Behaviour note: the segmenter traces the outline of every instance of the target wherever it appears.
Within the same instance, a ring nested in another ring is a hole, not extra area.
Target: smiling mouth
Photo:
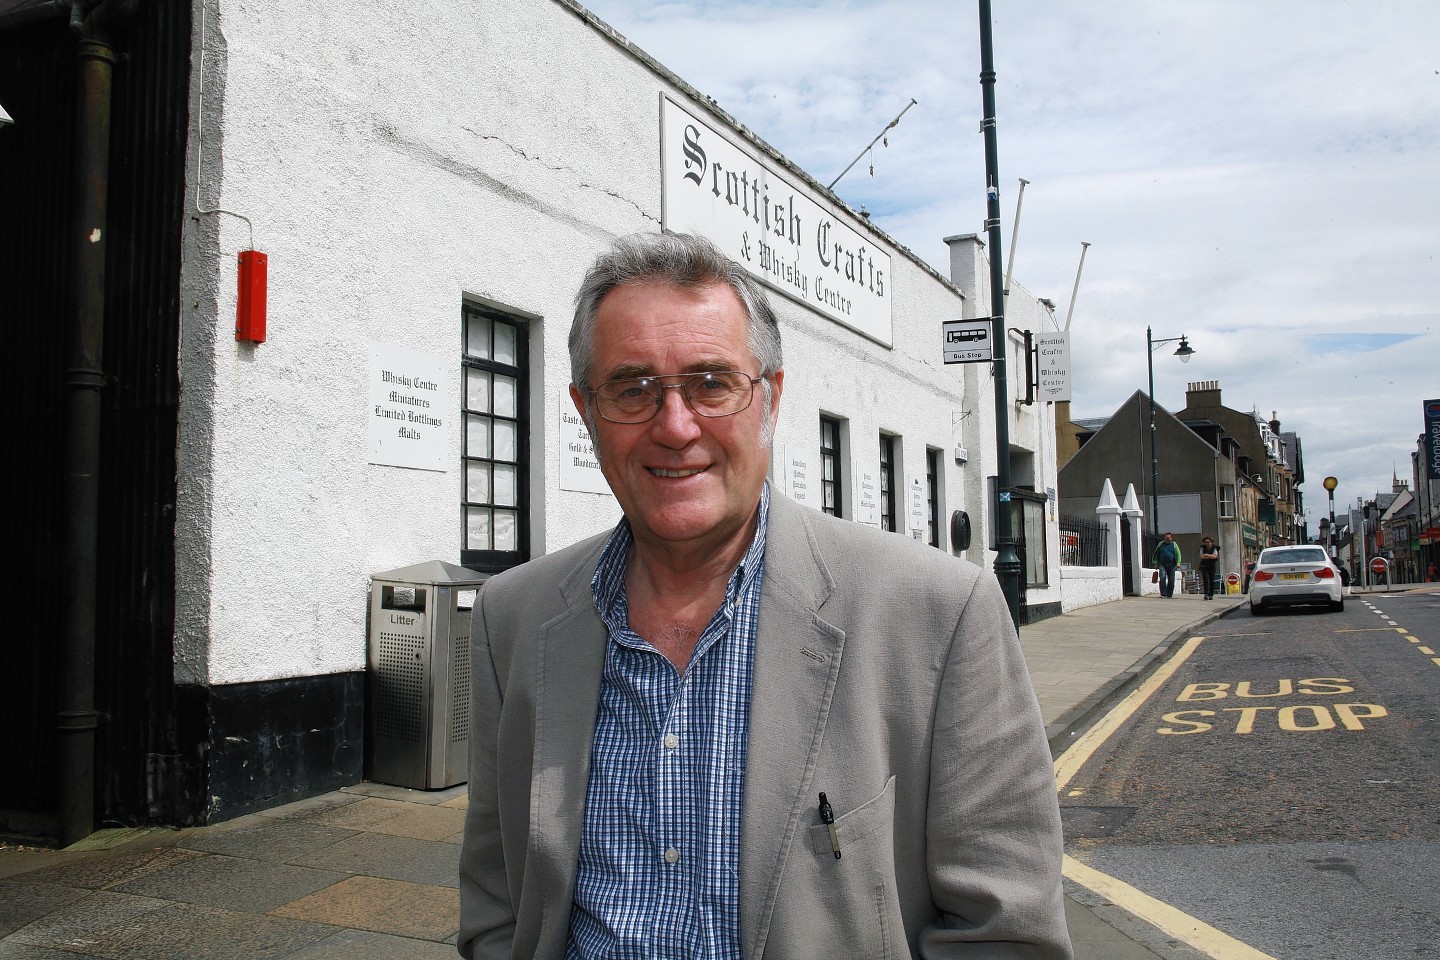
[[[703,469],[694,469],[670,470],[659,468],[649,468],[652,474],[659,477],[670,478],[681,478],[690,476],[704,472]]]

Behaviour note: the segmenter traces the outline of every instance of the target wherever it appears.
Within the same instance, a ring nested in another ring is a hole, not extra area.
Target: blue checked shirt
[[[624,577],[633,538],[628,522],[621,520],[601,556],[592,584],[597,609],[609,632],[594,739],[566,960],[740,960],[739,859],[754,644],[763,572],[769,500],[768,486],[762,490],[757,530],[747,553],[729,580],[725,601],[700,636],[683,676],[663,655],[629,628]]]

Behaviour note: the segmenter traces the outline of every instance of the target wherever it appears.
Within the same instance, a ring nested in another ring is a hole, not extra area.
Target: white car
[[[1260,615],[1282,606],[1314,604],[1325,604],[1333,611],[1342,611],[1344,606],[1343,586],[1338,568],[1331,562],[1322,546],[1296,545],[1267,548],[1261,552],[1252,575],[1249,591],[1250,612],[1254,615]]]

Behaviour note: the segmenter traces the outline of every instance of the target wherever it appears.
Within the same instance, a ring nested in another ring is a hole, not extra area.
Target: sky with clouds
[[[1440,4],[1425,0],[1271,2],[1211,0],[1189,2],[996,0],[992,12],[1004,256],[1010,256],[1018,179],[1027,179],[1014,262],[1014,282],[1056,303],[1061,323],[1069,308],[1083,241],[1089,243],[1072,319],[1073,417],[1107,416],[1147,380],[1145,327],[1158,339],[1186,335],[1197,354],[1184,366],[1163,346],[1154,354],[1157,403],[1173,411],[1184,407],[1187,382],[1218,379],[1226,406],[1275,416],[1302,439],[1312,531],[1327,507],[1322,478],[1337,476],[1336,510],[1390,489],[1392,470],[1408,481],[1425,399],[1440,396]],[[839,196],[947,276],[946,235],[984,232],[985,211],[978,3],[927,0],[589,0],[586,7],[822,182],[830,183],[913,98],[918,104],[834,188]]]

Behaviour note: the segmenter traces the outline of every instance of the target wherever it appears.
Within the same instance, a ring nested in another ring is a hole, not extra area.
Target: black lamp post
[[[1175,338],[1153,339],[1151,328],[1147,326],[1147,362],[1149,374],[1149,409],[1152,471],[1151,498],[1152,502],[1151,519],[1151,533],[1158,535],[1158,452],[1156,442],[1156,421],[1154,395],[1153,353],[1156,347],[1162,344],[1178,341],[1179,345],[1173,354],[1181,359],[1181,363],[1188,363],[1195,352],[1189,345],[1185,335]]]
[[[1009,408],[1007,397],[1004,284],[1002,270],[998,159],[996,130],[995,87],[991,9],[990,0],[979,0],[981,56],[982,116],[981,128],[984,136],[987,191],[987,218],[985,222],[990,250],[990,281],[992,321],[992,344],[996,344],[993,360],[997,466],[996,503],[991,506],[996,512],[997,555],[993,567],[1017,631],[1021,623],[1022,564],[1013,531],[1011,499],[1011,464],[1009,446]]]

